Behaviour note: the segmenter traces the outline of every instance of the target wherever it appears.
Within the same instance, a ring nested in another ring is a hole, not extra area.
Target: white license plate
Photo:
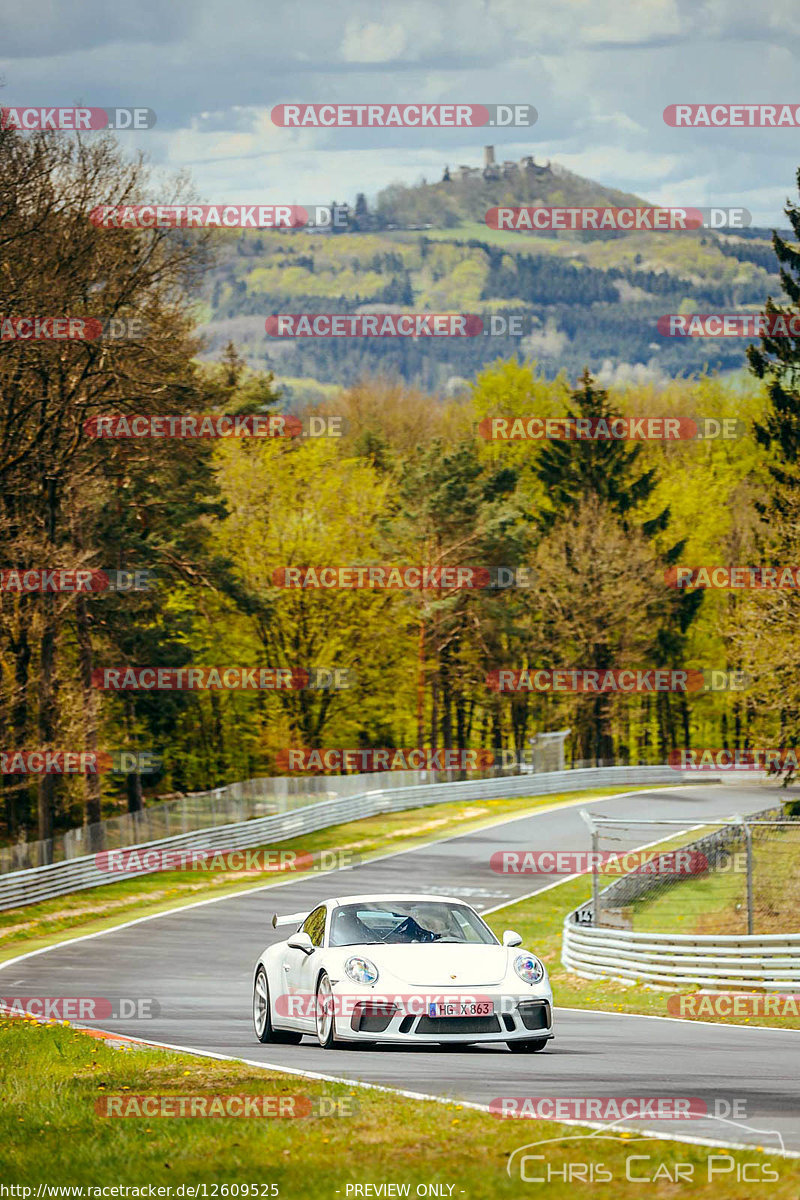
[[[494,1005],[492,1001],[469,1002],[465,1001],[429,1003],[428,1017],[449,1017],[482,1016],[494,1015]]]

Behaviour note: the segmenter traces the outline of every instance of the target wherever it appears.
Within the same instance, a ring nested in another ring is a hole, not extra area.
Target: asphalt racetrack
[[[484,913],[549,885],[555,877],[495,874],[488,865],[493,852],[504,849],[590,849],[590,835],[579,809],[615,816],[685,819],[687,828],[713,818],[761,810],[773,802],[773,793],[753,785],[706,784],[592,800],[509,821],[383,859],[190,907],[25,957],[0,967],[0,993],[6,996],[115,996],[157,998],[161,1013],[153,1020],[96,1021],[98,1027],[169,1045],[485,1105],[502,1096],[702,1097],[711,1111],[718,1101],[745,1101],[745,1122],[714,1117],[686,1120],[631,1122],[631,1126],[677,1136],[800,1152],[800,1032],[556,1008],[555,1039],[538,1055],[513,1055],[503,1044],[452,1049],[391,1047],[323,1051],[310,1036],[297,1046],[258,1044],[252,1028],[251,1003],[254,962],[265,945],[287,937],[287,929],[271,929],[271,913],[308,911],[329,896],[376,892],[432,891],[460,896]],[[630,846],[645,844],[676,830],[632,830]]]

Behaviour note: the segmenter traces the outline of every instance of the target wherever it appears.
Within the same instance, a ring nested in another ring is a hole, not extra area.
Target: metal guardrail
[[[755,988],[796,990],[800,975],[800,934],[748,935],[684,935],[629,931],[575,924],[571,912],[564,922],[561,961],[566,968],[584,978],[634,980],[662,987],[696,985],[706,988]]]
[[[669,867],[661,868],[666,856],[654,855],[651,861],[652,873],[634,871],[616,880],[600,891],[598,897],[601,911],[627,906],[654,891],[662,891],[667,886],[680,887],[683,876],[670,873]],[[695,852],[702,855],[708,870],[712,871],[725,861],[731,847],[743,844],[746,840],[745,825],[728,822],[715,831],[681,846],[682,852]],[[779,805],[747,815],[742,822],[777,821],[781,818],[783,806]],[[671,852],[667,852],[666,858],[670,857]]]
[[[593,904],[589,901],[568,914],[564,922],[561,961],[566,968],[584,978],[633,980],[659,987],[692,985],[707,988],[755,988],[796,990],[800,975],[800,933],[723,935],[717,934],[677,934],[630,930],[591,924]],[[618,880],[599,893],[600,912],[608,906],[630,904],[657,886],[664,877],[657,871],[652,875],[634,872]],[[739,826],[731,825],[681,846],[684,851],[703,851],[712,867],[725,850],[743,834]],[[749,815],[749,821],[768,819],[781,809],[770,809]],[[681,886],[676,876],[672,886]],[[652,861],[657,864],[662,856],[656,856]]]
[[[667,766],[625,766],[580,769],[479,780],[376,788],[353,795],[318,800],[290,811],[180,834],[140,844],[148,848],[210,848],[242,850],[279,842],[341,823],[379,814],[450,801],[541,795],[604,786],[668,783],[676,783],[675,771]],[[106,885],[145,872],[107,872],[97,866],[94,853],[56,863],[0,875],[0,910],[20,907],[75,891]]]
[[[319,801],[361,793],[369,786],[379,787],[385,784],[410,785],[438,780],[439,776],[431,772],[408,771],[376,773],[371,775],[257,777],[149,805],[137,812],[121,814],[63,832],[49,839],[19,842],[0,849],[0,875],[83,857],[91,853],[139,845],[189,832],[236,823],[287,811]]]
[[[58,833],[49,839],[21,841],[0,848],[0,875],[78,858],[100,851],[131,847],[182,833],[245,821],[333,798],[361,794],[367,789],[408,786],[452,781],[454,772],[428,769],[411,769],[357,774],[318,776],[265,776],[238,781],[201,792],[190,793],[171,800],[158,801],[132,813],[126,812]],[[568,729],[535,735],[531,763],[498,764],[471,778],[504,778],[519,774],[550,772],[564,769],[563,741]],[[617,765],[605,761],[571,762],[571,769]]]

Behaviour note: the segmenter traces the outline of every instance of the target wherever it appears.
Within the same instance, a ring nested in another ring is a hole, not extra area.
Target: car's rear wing
[[[292,925],[298,925],[305,921],[309,913],[306,911],[282,916],[275,913],[272,917],[272,925],[274,929],[279,926]]]

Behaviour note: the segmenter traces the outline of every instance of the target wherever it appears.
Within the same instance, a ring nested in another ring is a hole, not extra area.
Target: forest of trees
[[[505,234],[502,246],[457,228],[446,238],[424,233],[359,233],[334,237],[295,231],[288,235],[269,231],[225,234],[203,288],[205,329],[218,353],[233,334],[250,366],[351,386],[366,374],[393,373],[412,385],[439,391],[452,377],[469,379],[499,356],[523,362],[534,353],[544,374],[554,379],[563,368],[576,378],[586,365],[598,372],[607,360],[648,367],[654,376],[679,377],[705,370],[732,371],[742,366],[742,344],[732,339],[666,339],[657,332],[658,317],[668,312],[757,310],[769,288],[777,285],[775,255],[766,231],[745,230],[754,237],[696,231],[649,236],[578,234],[549,237]],[[264,317],[277,313],[351,312],[363,305],[392,305],[417,310],[523,314],[526,336],[457,338],[423,344],[411,339],[305,339],[289,342],[265,338]]]
[[[496,362],[470,364],[470,390],[447,401],[386,372],[351,380],[323,409],[347,419],[342,438],[97,440],[86,436],[85,422],[101,414],[271,413],[284,406],[271,375],[248,368],[233,344],[212,363],[199,360],[195,308],[215,255],[230,252],[230,237],[155,229],[120,233],[95,228],[86,216],[96,204],[135,203],[147,193],[146,167],[123,159],[113,139],[100,134],[91,142],[0,130],[0,239],[5,313],[144,318],[146,337],[115,341],[0,341],[0,534],[2,567],[148,568],[159,581],[150,591],[93,595],[0,592],[0,747],[11,750],[127,748],[158,752],[165,761],[156,775],[2,776],[0,837],[36,837],[170,794],[274,772],[277,752],[290,746],[397,746],[522,748],[534,732],[570,726],[572,759],[658,762],[675,746],[794,745],[800,734],[795,593],[675,591],[663,579],[670,564],[800,563],[800,350],[791,339],[767,340],[750,354],[751,382],[743,388],[709,376],[605,391],[588,371],[551,374],[496,347]],[[487,673],[499,667],[725,667],[749,673],[746,692],[619,696],[501,695],[486,686]],[[682,442],[492,442],[478,436],[478,422],[491,415],[610,417],[614,414],[729,417],[744,421],[744,437]],[[535,579],[530,589],[397,592],[286,590],[273,585],[273,572],[287,565],[368,564],[526,565]],[[102,692],[92,685],[93,670],[124,666],[337,666],[353,670],[356,686],[339,692]],[[800,254],[778,237],[775,246],[787,308],[800,304]],[[800,241],[800,212],[787,212]]]

